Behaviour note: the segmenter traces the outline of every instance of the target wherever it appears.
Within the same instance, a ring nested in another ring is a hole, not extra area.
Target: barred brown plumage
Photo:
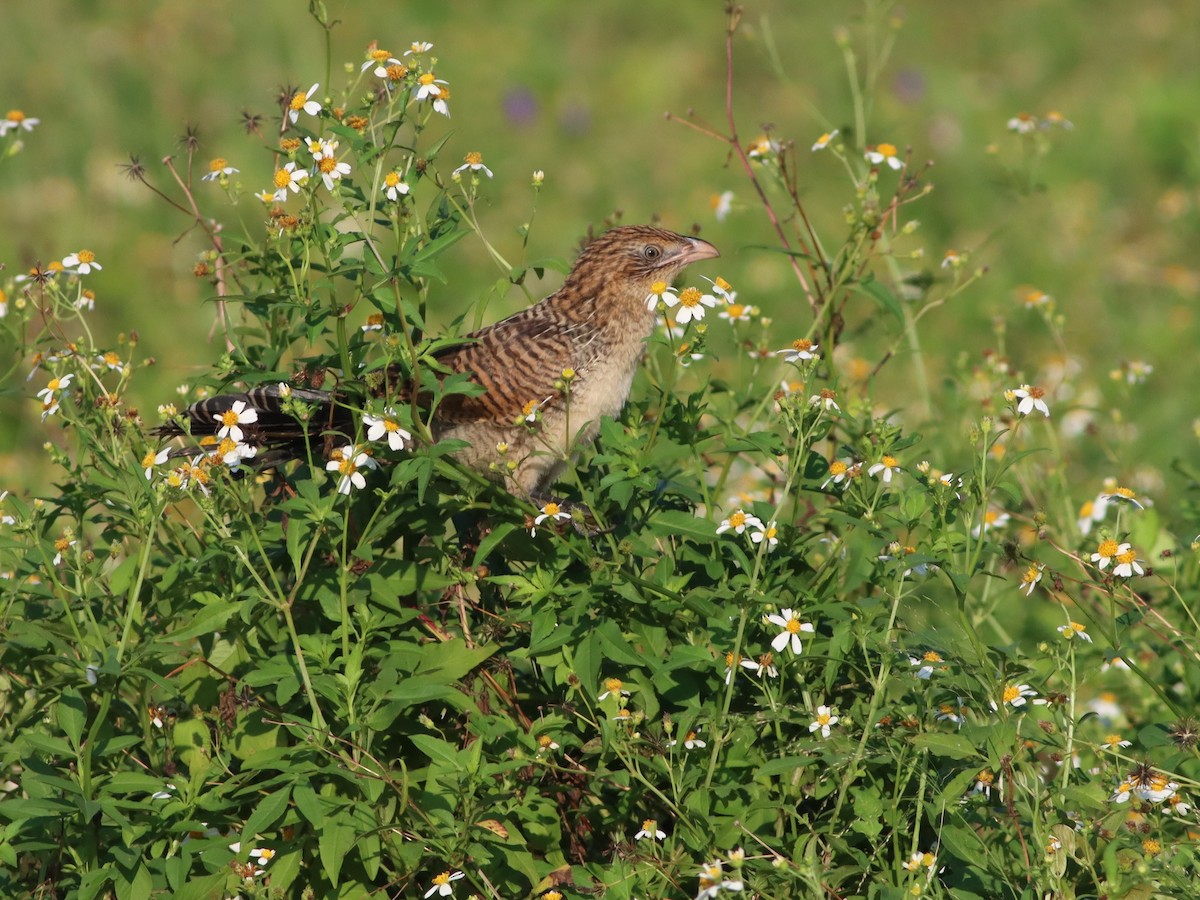
[[[670,283],[688,264],[720,255],[709,242],[649,226],[622,226],[603,233],[584,247],[561,288],[535,305],[467,336],[467,341],[434,354],[439,366],[451,373],[467,373],[485,392],[474,396],[457,393],[445,395],[430,421],[434,439],[461,439],[470,445],[456,455],[465,463],[494,475],[508,459],[516,463],[510,474],[520,491],[535,495],[549,486],[577,448],[594,439],[602,416],[615,416],[626,402],[645,341],[655,327],[658,316],[645,303],[654,282]],[[322,447],[306,445],[336,435],[341,443],[355,437],[357,414],[349,391],[291,387],[291,396],[316,408],[306,424],[283,412],[284,392],[276,385],[263,385],[244,392],[208,398],[189,407],[185,414],[191,436],[216,435],[219,416],[239,401],[257,414],[257,421],[241,425],[245,441],[260,450],[252,462],[259,469],[295,458],[323,457]],[[521,421],[532,405],[538,409],[539,427],[530,429]],[[157,430],[163,436],[184,435],[184,427],[174,423]],[[568,393],[560,389],[564,370],[573,370]],[[504,457],[496,448],[500,443],[508,446]]]

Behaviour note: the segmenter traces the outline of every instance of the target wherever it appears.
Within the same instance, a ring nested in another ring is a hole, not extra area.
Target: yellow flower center
[[[538,407],[538,403],[534,400],[530,400],[522,407],[522,413],[526,416],[531,415]]]
[[[746,516],[744,512],[740,511],[733,513],[729,518],[729,525],[734,528],[743,527],[746,522]]]
[[[1027,388],[1027,393],[1030,398],[1039,399],[1045,395],[1045,392],[1043,388],[1036,386]]]
[[[822,725],[826,725],[830,722],[831,716],[827,713],[821,713],[823,714],[818,714],[817,719],[818,723]]]
[[[431,85],[435,82],[435,75],[431,72],[427,72],[418,77],[418,83],[424,86]]]
[[[731,651],[725,653],[725,660],[727,668],[733,668],[740,663],[740,655],[735,654]]]
[[[289,104],[290,109],[297,112],[302,110],[308,99],[306,92],[297,92],[292,98]]]
[[[560,508],[558,504],[554,502],[548,502],[543,508],[543,513],[549,516],[555,516],[560,512]]]
[[[384,182],[387,187],[395,187],[399,185],[401,180],[399,174],[394,171],[385,174]]]
[[[465,161],[470,166],[481,165],[483,160],[481,152],[476,151],[471,151],[466,154]]]
[[[830,464],[829,469],[831,475],[842,475],[847,471],[848,465],[844,462],[840,461],[836,461]]]
[[[657,824],[656,820],[648,820],[643,820],[642,827],[643,830],[652,834],[657,830]]]
[[[1122,740],[1121,734],[1110,734],[1105,737],[1104,742],[1105,743],[1111,746],[1115,746],[1120,744]]]
[[[746,309],[745,305],[741,304],[730,304],[727,308],[727,313],[730,318],[733,319],[741,318],[744,314]]]
[[[692,308],[700,304],[702,295],[698,289],[694,287],[688,287],[681,292],[679,296],[679,301],[685,308]]]
[[[24,121],[26,117],[22,111],[18,110],[9,110],[6,116],[6,119],[11,122],[20,123]]]
[[[1003,692],[1003,701],[1007,703],[1010,702],[1020,696],[1020,691],[1014,686],[1006,686]]]
[[[338,163],[334,157],[326,156],[321,158],[318,163],[318,167],[321,172],[327,174],[336,171]]]
[[[386,67],[386,76],[391,81],[401,81],[408,73],[408,69],[403,65],[393,64]]]
[[[231,427],[239,424],[239,414],[231,409],[224,412],[220,417],[222,424],[228,427]]]
[[[210,163],[210,171],[217,172],[225,169],[228,165],[227,160],[223,158],[215,158]]]
[[[367,317],[367,325],[373,327],[383,326],[384,318],[382,313],[375,313]]]
[[[1134,491],[1126,487],[1118,487],[1113,493],[1118,496],[1128,499],[1134,499],[1135,495]]]
[[[794,616],[788,620],[785,627],[786,631],[792,634],[796,634],[800,632],[802,623]]]
[[[773,526],[768,526],[765,532],[766,538],[769,540],[777,538],[777,529]]]
[[[942,657],[935,651],[926,651],[923,655],[923,660],[927,662],[943,662]]]
[[[442,873],[441,873],[433,878],[433,884],[436,886],[440,886],[447,885],[450,881],[451,872],[447,871]]]
[[[91,251],[86,249],[78,251],[77,256],[80,264],[88,264],[94,262],[96,258],[95,254]]]
[[[889,455],[884,455],[881,460],[882,464],[887,468],[892,468],[898,466],[898,461],[893,457]]]
[[[144,467],[149,468],[155,464],[156,452],[151,449],[143,458],[141,464]]]
[[[58,553],[65,552],[71,545],[71,539],[65,538],[60,538],[55,541],[55,548]]]
[[[357,470],[358,467],[353,457],[349,456],[344,456],[341,461],[338,468],[339,473],[345,476],[353,475]]]
[[[620,679],[614,678],[610,678],[605,680],[604,684],[607,691],[611,693],[617,693],[621,691],[623,683]]]
[[[793,342],[792,346],[795,350],[803,352],[811,350],[813,346],[812,341],[807,339],[799,339]]]
[[[731,291],[732,285],[719,276],[714,280],[714,286],[719,289],[726,291]]]
[[[1035,583],[1040,580],[1041,572],[1037,565],[1033,563],[1026,571],[1022,579],[1024,584],[1028,584]]]
[[[114,367],[120,365],[120,356],[114,351],[109,351],[103,355],[103,360],[105,364]]]
[[[994,781],[995,775],[989,771],[984,771],[979,773],[977,780],[979,782],[986,785],[991,785]]]
[[[661,295],[667,290],[668,286],[666,282],[660,280],[653,283],[651,286],[650,290],[652,294]]]
[[[1098,547],[1097,554],[1103,558],[1110,558],[1117,555],[1119,546],[1115,540],[1109,539],[1100,543]]]
[[[276,851],[267,848],[259,849],[258,859],[262,862],[268,862],[276,855]]]
[[[897,148],[893,145],[888,143],[878,144],[876,151],[885,157],[895,157],[897,154]]]
[[[549,735],[543,735],[538,738],[538,742],[539,746],[543,749],[548,749],[553,742]]]
[[[388,50],[378,49],[371,52],[370,57],[376,61],[381,63],[391,57],[391,54]]]
[[[1119,564],[1132,564],[1136,558],[1136,553],[1132,548],[1124,553],[1117,554],[1116,558]]]
[[[286,169],[276,169],[273,180],[275,187],[280,189],[285,188],[291,183],[291,175]]]

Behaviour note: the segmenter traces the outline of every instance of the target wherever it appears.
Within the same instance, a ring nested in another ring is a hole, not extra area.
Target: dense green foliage
[[[2,497],[0,892],[5,896],[154,897],[355,896],[870,897],[1184,897],[1195,880],[1200,559],[1192,542],[1200,517],[1134,459],[1132,426],[1154,365],[1132,351],[1119,364],[1074,356],[1067,301],[1031,286],[995,315],[985,339],[949,338],[956,315],[998,275],[1010,286],[1033,281],[1000,252],[982,267],[985,241],[926,240],[920,222],[945,193],[896,122],[881,131],[872,114],[900,23],[887,5],[867,3],[865,18],[833,40],[853,77],[836,133],[736,132],[681,112],[673,141],[717,148],[737,197],[730,215],[754,240],[709,234],[726,255],[689,279],[713,304],[692,323],[667,304],[630,403],[557,486],[571,521],[461,466],[429,436],[429,409],[382,397],[362,410],[404,428],[403,450],[363,433],[351,451],[260,474],[225,447],[166,457],[148,432],[181,404],[237,384],[330,382],[398,367],[434,398],[471,386],[434,377],[430,355],[442,342],[535,298],[570,262],[568,238],[549,259],[530,252],[555,172],[492,178],[492,150],[447,132],[446,112],[458,115],[459,82],[435,90],[456,53],[453,38],[403,54],[414,34],[378,36],[393,52],[311,72],[228,158],[211,164],[191,140],[165,168],[137,162],[128,174],[190,219],[205,318],[207,366],[155,414],[130,402],[156,378],[134,333],[151,313],[125,309],[121,329],[100,328],[85,253],[5,283],[4,339],[18,358],[5,386],[21,398],[53,475]],[[1042,177],[1076,129],[1049,109],[996,127],[996,184],[1017,223],[1055,196]],[[443,308],[466,246],[494,270],[471,310]],[[751,45],[783,67],[766,19],[746,24],[734,10],[726,21],[731,59]],[[498,240],[487,226],[489,198],[521,181],[522,203]],[[740,98],[732,69],[728,122],[759,122],[773,113]],[[12,126],[0,150],[34,149],[40,132]],[[702,23],[710,49],[722,46],[716,9]],[[603,170],[606,162],[579,146],[578,162]],[[995,223],[970,221],[961,230],[986,235]]]

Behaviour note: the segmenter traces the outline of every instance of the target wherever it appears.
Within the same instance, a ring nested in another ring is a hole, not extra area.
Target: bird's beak
[[[680,257],[680,263],[689,264],[697,261],[719,257],[720,253],[713,245],[699,238],[689,237],[688,241],[691,246],[687,249],[683,250]]]

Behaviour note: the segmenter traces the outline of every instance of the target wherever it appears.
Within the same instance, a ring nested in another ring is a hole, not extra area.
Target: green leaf
[[[476,647],[468,647],[464,641],[456,639],[423,646],[416,673],[427,675],[436,673],[444,681],[452,681],[460,679],[476,668],[501,649],[498,645],[487,645]]]
[[[206,876],[194,877],[172,894],[173,900],[210,900],[214,897],[223,895],[223,888],[228,879],[228,869]]]
[[[108,588],[115,596],[124,596],[132,583],[134,575],[138,568],[139,558],[135,555],[127,558],[113,570],[108,579]]]
[[[242,833],[244,844],[255,842],[258,835],[268,831],[283,814],[287,808],[291,793],[291,787],[285,787],[260,799],[256,799],[253,807],[253,811],[248,819]]]
[[[309,783],[295,785],[292,792],[292,798],[301,814],[314,826],[321,827],[329,816],[330,810],[336,805],[330,798],[320,797]]]
[[[87,705],[77,690],[69,689],[61,694],[55,706],[56,719],[59,727],[66,735],[77,754],[82,742],[82,736],[87,720]]]
[[[723,448],[724,452],[743,453],[748,451],[757,452],[772,458],[782,456],[785,448],[782,436],[774,432],[761,431],[749,433],[743,436],[731,438],[725,442]]]
[[[900,324],[904,324],[904,314],[898,298],[884,285],[872,275],[868,275],[852,285],[853,289],[865,294],[874,299],[880,308],[890,313]]]
[[[114,868],[110,865],[106,865],[99,868],[92,869],[82,874],[76,896],[80,900],[94,900],[106,886],[114,874]]]
[[[503,522],[491,530],[479,543],[472,565],[477,567],[484,563],[506,537],[515,531],[521,530],[521,526],[512,522]]]
[[[336,888],[339,881],[341,869],[347,854],[353,848],[355,837],[355,830],[338,818],[331,822],[326,822],[321,828],[319,840],[319,851],[322,865],[327,876]]]
[[[910,739],[910,743],[919,748],[927,751],[935,756],[956,759],[981,759],[982,755],[979,748],[966,738],[956,734],[926,733],[915,735]]]
[[[51,756],[61,756],[70,757],[76,754],[75,746],[61,738],[39,732],[30,731],[20,735],[19,739],[24,745]]]
[[[169,644],[209,635],[222,629],[225,624],[238,610],[237,604],[230,600],[224,600],[209,592],[200,592],[193,597],[205,604],[186,626],[163,633],[157,638],[158,642]]]
[[[807,755],[793,755],[770,760],[753,771],[756,779],[784,776],[789,778],[795,774],[797,770],[802,769],[812,764],[815,758]]]
[[[861,789],[855,788],[851,790],[853,797],[854,818],[851,825],[852,829],[870,839],[877,837],[881,833],[883,826],[881,820],[883,812],[883,805],[878,792],[875,788],[867,788]]]
[[[649,519],[648,528],[652,534],[673,537],[688,537],[707,543],[715,541],[718,537],[715,533],[715,526],[706,519],[698,517],[689,512],[677,510],[665,510]]]
[[[943,845],[958,859],[972,864],[976,864],[987,856],[987,848],[973,830],[944,823],[939,832],[939,837]]]
[[[434,763],[440,763],[447,764],[453,767],[458,767],[458,748],[447,742],[429,735],[415,734],[410,736],[412,743]]]

